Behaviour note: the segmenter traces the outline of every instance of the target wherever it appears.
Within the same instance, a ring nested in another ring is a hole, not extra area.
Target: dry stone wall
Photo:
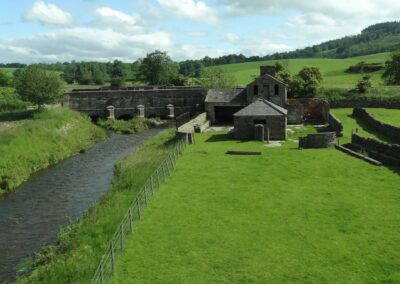
[[[310,134],[306,136],[299,139],[299,148],[305,149],[312,148],[327,148],[334,147],[336,143],[336,133],[334,132],[326,132],[322,133]]]
[[[329,103],[331,108],[356,108],[354,107],[363,108],[383,108],[396,109],[400,109],[400,99],[380,98],[361,98],[357,99],[352,99],[334,100],[330,100]]]
[[[337,137],[342,137],[343,135],[343,126],[342,122],[338,119],[330,112],[328,119],[329,127],[331,131],[335,131]]]
[[[353,112],[353,116],[361,119],[371,127],[375,130],[393,139],[397,142],[400,143],[400,128],[382,122],[378,120],[372,115],[368,113],[365,109],[361,108],[354,108]]]

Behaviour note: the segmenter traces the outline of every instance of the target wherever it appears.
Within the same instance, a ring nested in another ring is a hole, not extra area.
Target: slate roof
[[[282,115],[286,116],[287,114],[287,110],[271,102],[264,99],[259,99],[254,102],[241,110],[234,114],[235,117],[244,116],[282,116]]]
[[[209,90],[206,97],[205,102],[214,103],[229,103],[245,105],[246,103],[246,89],[244,88],[234,88],[232,89],[213,89]]]
[[[273,76],[269,74],[265,74],[257,78],[258,79],[265,77],[267,77],[278,83],[287,87],[287,84]]]

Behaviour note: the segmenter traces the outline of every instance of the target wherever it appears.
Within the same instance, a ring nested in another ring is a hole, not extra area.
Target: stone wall
[[[288,110],[287,117],[287,121],[289,125],[302,124],[303,122],[304,108],[302,104],[298,103],[299,104],[288,105],[286,106],[287,112]]]
[[[327,148],[334,147],[336,143],[336,133],[334,132],[324,132],[326,133],[322,133],[310,134],[305,137],[301,137],[299,140],[299,148],[307,149],[308,148]]]
[[[398,99],[382,98],[361,98],[357,99],[353,99],[333,100],[329,101],[330,107],[333,108],[356,108],[354,107],[363,108],[361,107],[368,108],[381,108],[400,109],[400,98]]]
[[[287,105],[287,107],[292,105],[301,104],[303,107],[304,117],[303,115],[304,120],[309,121],[320,123],[323,123],[328,122],[328,117],[330,112],[330,108],[328,103],[326,100],[311,98],[305,98],[303,99],[292,99],[288,100]]]
[[[253,140],[255,135],[255,120],[266,120],[266,125],[264,125],[264,130],[265,140],[267,140],[267,133],[268,133],[267,129],[269,129],[269,136],[270,140],[286,140],[286,123],[287,125],[286,117],[282,115],[283,116],[265,116],[249,117],[245,116],[241,117],[234,117],[234,135],[236,139],[245,140]]]
[[[200,127],[206,124],[207,122],[206,113],[204,112],[188,122],[184,124],[177,129],[177,132],[182,133],[191,133],[195,132],[195,128],[198,126],[200,126]]]
[[[386,165],[393,166],[400,166],[400,145],[396,144],[391,144],[383,142],[370,138],[365,138],[356,133],[352,134],[352,144],[358,147],[358,150],[367,152],[369,156],[381,162]]]
[[[368,113],[365,109],[361,108],[354,108],[353,112],[353,116],[361,119],[366,123],[372,128],[382,134],[393,139],[397,142],[400,143],[400,128],[382,122],[378,120],[372,115]]]
[[[133,117],[139,114],[138,106],[144,106],[144,115],[147,117],[167,117],[169,113],[168,105],[173,105],[175,117],[185,112],[189,112],[193,115],[196,113],[204,111],[204,106],[205,90],[201,88],[181,87],[175,87],[167,89],[158,89],[154,88],[148,89],[115,89],[80,90],[65,94],[63,105],[73,110],[84,112],[91,116],[106,117],[107,113],[106,106],[115,106],[115,117],[117,118],[128,115]]]
[[[331,131],[335,131],[337,137],[342,137],[343,135],[343,126],[342,122],[338,119],[330,112],[328,119],[329,127]]]

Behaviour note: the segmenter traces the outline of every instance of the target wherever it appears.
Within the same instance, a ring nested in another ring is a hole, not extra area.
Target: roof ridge
[[[286,115],[287,113],[286,114],[284,110],[283,112],[283,108],[263,98],[262,100],[277,111],[281,113]]]

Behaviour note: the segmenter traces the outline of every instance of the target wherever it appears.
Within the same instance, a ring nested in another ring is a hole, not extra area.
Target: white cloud
[[[157,0],[160,6],[166,9],[170,13],[174,15],[178,16],[182,18],[204,23],[209,24],[216,24],[219,22],[217,12],[206,4],[206,3],[202,1],[184,0]]]
[[[228,33],[226,34],[225,34],[224,38],[229,41],[231,42],[235,42],[239,40],[240,40],[240,38],[237,34],[233,33]]]
[[[44,2],[39,0],[32,5],[29,10],[27,10],[23,16],[23,19],[27,21],[36,21],[44,25],[67,25],[72,23],[73,19],[70,13],[64,11],[54,4],[47,4]]]
[[[143,33],[145,29],[146,24],[142,17],[138,14],[127,14],[123,12],[113,9],[109,7],[100,7],[93,10],[96,17],[95,21],[92,22],[92,25],[98,27],[112,29],[117,32],[124,33]]]

